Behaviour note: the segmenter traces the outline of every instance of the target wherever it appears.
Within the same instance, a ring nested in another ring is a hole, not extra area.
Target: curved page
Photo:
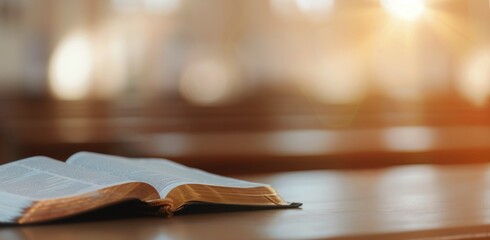
[[[264,184],[250,182],[221,176],[181,165],[165,159],[136,159],[86,152],[80,152],[70,157],[67,161],[68,164],[75,165],[86,168],[120,177],[125,177],[133,180],[147,183],[156,188],[159,192],[161,197],[165,198],[170,191],[176,187],[187,184],[201,184],[215,186],[243,188],[250,188],[268,186]]]
[[[123,178],[105,174],[88,169],[65,164],[59,161],[45,157],[32,157],[26,159],[6,164],[0,166],[0,222],[12,222],[15,218],[20,216],[26,208],[36,201],[69,197],[91,192],[104,188],[134,181]]]

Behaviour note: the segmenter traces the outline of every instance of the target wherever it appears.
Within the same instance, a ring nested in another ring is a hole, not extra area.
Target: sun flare
[[[426,6],[426,0],[381,0],[381,4],[384,9],[391,15],[402,20],[413,21],[419,18],[425,10]]]

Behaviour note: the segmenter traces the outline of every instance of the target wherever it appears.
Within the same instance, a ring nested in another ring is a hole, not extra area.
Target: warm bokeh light
[[[367,83],[364,78],[365,74],[363,65],[360,57],[356,54],[349,50],[345,50],[330,54],[321,61],[310,64],[304,78],[300,83],[302,87],[308,95],[321,102],[333,104],[346,104],[358,102],[362,99],[367,91]]]
[[[49,83],[54,95],[66,98],[114,99],[123,98],[130,93],[150,100],[154,98],[171,99],[180,94],[189,102],[206,105],[241,98],[235,84],[265,91],[247,92],[261,96],[274,92],[294,91],[295,97],[307,97],[315,103],[338,104],[349,104],[381,98],[401,102],[419,103],[423,110],[424,101],[442,100],[469,101],[478,106],[484,106],[490,94],[485,53],[478,53],[477,45],[487,45],[490,38],[488,27],[488,0],[463,1],[391,0],[353,1],[319,0],[267,0],[263,2],[245,3],[222,0],[207,3],[178,0],[108,0],[86,3],[62,2],[47,6],[32,2],[19,5],[19,16],[9,16],[12,27],[0,27],[0,44],[5,53],[0,65],[0,89],[7,93],[15,91],[41,95],[49,94],[46,87]],[[202,54],[234,56],[232,61],[202,58]],[[81,29],[86,33],[64,38],[65,34]],[[466,58],[466,53],[473,48],[475,53]],[[50,82],[42,81],[48,71]],[[70,94],[69,88],[77,89]],[[24,26],[23,21],[30,22]],[[461,96],[468,99],[455,98]]]
[[[275,12],[284,17],[291,18],[295,17],[297,15],[302,14],[306,16],[312,20],[321,20],[326,18],[333,11],[335,4],[335,0],[270,0],[270,4]]]
[[[430,128],[426,127],[392,127],[394,128],[389,128],[384,131],[384,138],[386,145],[389,150],[399,151],[410,152],[422,151],[431,149],[434,145],[435,138],[434,133]]]
[[[50,86],[53,93],[57,98],[67,100],[74,100],[81,99],[87,96],[90,87],[90,83],[93,67],[92,45],[87,34],[82,32],[75,32],[64,38],[56,48],[52,57],[49,70]]]
[[[237,85],[239,82],[239,73],[235,66],[226,60],[219,58],[201,58],[197,57],[190,62],[183,70],[179,88],[180,92],[185,99],[192,103],[199,105],[213,105],[225,103],[235,96],[237,89]]]
[[[292,130],[288,131],[281,131],[275,132],[267,137],[271,149],[275,152],[285,153],[289,155],[313,155],[331,151],[336,151],[338,146],[335,146],[338,140],[339,135],[335,132],[331,131],[309,130]]]
[[[393,16],[405,20],[412,21],[417,19],[425,10],[426,4],[426,0],[381,0],[381,4],[386,11]]]
[[[319,19],[323,18],[326,14],[330,13],[333,9],[335,4],[335,0],[295,0],[295,2],[299,10],[304,13],[309,14],[312,18]]]
[[[487,102],[490,95],[490,45],[485,48],[478,49],[471,55],[468,58],[463,64],[460,76],[458,80],[458,89],[461,95],[477,106],[484,106]]]

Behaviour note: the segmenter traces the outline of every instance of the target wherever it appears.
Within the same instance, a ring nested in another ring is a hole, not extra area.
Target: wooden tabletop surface
[[[458,165],[444,166],[422,165],[406,166],[369,170],[327,170],[291,172],[241,177],[247,179],[272,184],[286,200],[305,203],[301,209],[221,211],[216,210],[197,213],[192,211],[175,216],[170,219],[151,217],[131,217],[100,219],[89,219],[30,226],[0,226],[0,239],[28,240],[87,239],[140,239],[155,240],[178,239],[349,239],[418,239],[425,240],[454,239],[490,239],[490,165],[479,165]]]

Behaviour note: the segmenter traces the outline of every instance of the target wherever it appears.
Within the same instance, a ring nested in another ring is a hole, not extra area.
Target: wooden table
[[[332,238],[345,239],[419,239],[423,240],[482,239],[490,238],[490,165],[455,165],[449,166],[415,165],[371,170],[303,171],[241,177],[248,179],[272,184],[286,200],[303,202],[304,206],[300,209],[240,211],[190,214],[177,215],[170,219],[148,217],[96,219],[30,226],[0,226],[0,239],[9,239],[18,240],[25,239],[36,240],[47,239],[51,240],[64,239],[142,239],[155,240],[178,239],[328,239]]]

